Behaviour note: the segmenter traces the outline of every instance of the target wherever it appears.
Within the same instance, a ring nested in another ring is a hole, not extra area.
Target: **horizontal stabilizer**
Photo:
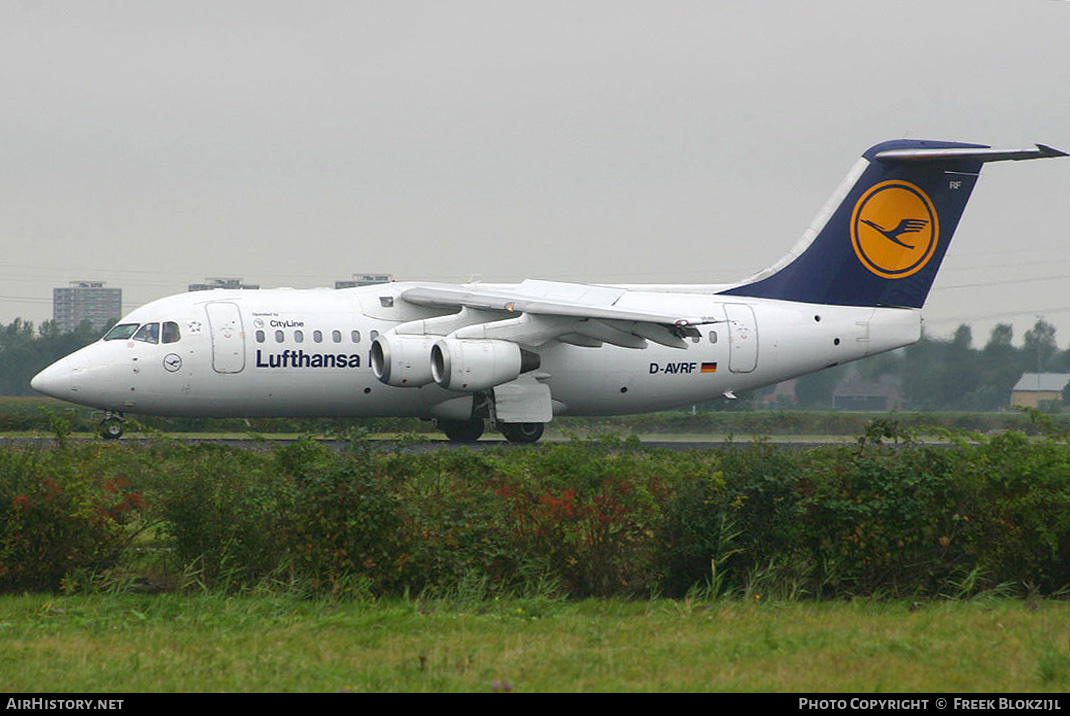
[[[1070,156],[1065,152],[1043,144],[1037,143],[1033,149],[1003,150],[980,147],[956,148],[920,148],[887,150],[876,153],[874,158],[879,161],[927,161],[965,159],[981,162],[1013,161]]]

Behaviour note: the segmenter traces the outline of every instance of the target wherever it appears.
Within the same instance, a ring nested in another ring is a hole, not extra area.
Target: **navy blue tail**
[[[1039,145],[1036,150],[992,150],[982,145],[914,140],[894,140],[869,148],[797,248],[780,262],[743,285],[727,290],[722,294],[837,305],[922,308],[985,161],[1063,156],[1063,152]]]

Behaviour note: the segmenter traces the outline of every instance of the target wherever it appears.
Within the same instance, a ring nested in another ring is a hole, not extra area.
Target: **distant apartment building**
[[[189,284],[188,289],[189,292],[217,289],[236,289],[255,290],[261,287],[258,285],[247,284],[243,283],[243,278],[225,277],[209,277],[202,283]]]
[[[350,280],[335,281],[335,288],[340,289],[379,284],[393,282],[393,274],[384,274],[365,273],[361,274],[353,274]]]
[[[89,320],[94,328],[101,329],[111,321],[122,317],[122,290],[118,288],[105,288],[104,282],[92,281],[71,281],[67,288],[53,288],[53,319],[62,333],[72,332],[85,320]]]

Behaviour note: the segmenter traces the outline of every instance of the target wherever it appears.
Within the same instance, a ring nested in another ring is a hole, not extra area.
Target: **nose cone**
[[[48,367],[36,375],[31,381],[31,386],[34,390],[59,399],[70,399],[73,373],[69,358],[64,358]]]

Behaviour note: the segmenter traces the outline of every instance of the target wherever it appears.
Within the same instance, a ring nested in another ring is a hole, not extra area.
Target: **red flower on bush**
[[[50,477],[46,477],[44,480],[44,485],[47,489],[47,493],[44,499],[46,503],[49,502],[54,498],[62,494],[63,490],[62,486]]]

